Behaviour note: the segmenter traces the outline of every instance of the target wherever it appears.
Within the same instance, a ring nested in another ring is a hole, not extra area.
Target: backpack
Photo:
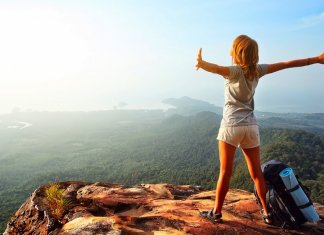
[[[298,207],[295,202],[290,193],[296,189],[296,187],[290,190],[287,190],[284,183],[279,174],[285,169],[290,167],[289,166],[277,160],[270,160],[262,165],[261,167],[266,183],[267,188],[266,199],[266,203],[269,211],[272,215],[272,225],[284,228],[286,227],[291,228],[298,228],[307,221],[300,209],[313,205],[309,197],[311,191],[306,187],[299,181],[297,175],[296,178],[299,184],[298,188],[300,187],[304,192],[309,202],[301,207]],[[255,194],[257,203],[260,205],[260,209],[262,208],[261,203],[256,191],[256,188],[254,188],[254,194]]]

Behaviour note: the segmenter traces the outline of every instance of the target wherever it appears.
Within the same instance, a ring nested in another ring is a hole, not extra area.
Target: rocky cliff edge
[[[18,234],[80,235],[101,234],[113,235],[126,234],[147,235],[184,234],[206,235],[219,234],[299,234],[324,234],[323,224],[306,224],[297,230],[282,229],[264,224],[262,220],[253,194],[242,190],[230,190],[226,198],[223,213],[223,222],[215,224],[199,216],[199,211],[208,210],[213,207],[214,199],[214,191],[203,191],[199,186],[160,184],[144,184],[133,187],[125,187],[121,185],[108,183],[68,182],[59,182],[43,186],[34,191],[27,200],[18,210],[8,223],[5,235]],[[324,206],[315,203],[315,208],[322,218],[324,218]]]

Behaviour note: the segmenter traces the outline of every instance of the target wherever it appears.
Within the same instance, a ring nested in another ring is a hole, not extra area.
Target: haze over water
[[[204,100],[219,106],[223,106],[223,77],[195,70],[196,54],[199,48],[203,47],[203,59],[223,65],[231,65],[229,50],[234,38],[240,34],[247,34],[258,41],[260,52],[260,63],[271,63],[293,59],[315,56],[324,51],[323,43],[324,33],[324,2],[320,0],[308,1],[269,1],[261,3],[255,0],[215,1],[151,1],[147,0],[69,1],[58,0],[32,1],[0,1],[0,26],[2,30],[0,41],[0,113],[6,113],[18,108],[22,110],[45,110],[52,111],[99,110],[119,108],[163,108],[162,100],[166,98],[187,96],[197,99]],[[324,112],[324,65],[313,66],[288,70],[262,78],[256,93],[256,109],[263,111],[284,112]]]

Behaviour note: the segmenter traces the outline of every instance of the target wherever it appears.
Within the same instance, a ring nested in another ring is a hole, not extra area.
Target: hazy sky
[[[315,56],[324,51],[324,0],[273,0],[269,1],[247,0],[226,1],[162,0],[90,0],[86,1],[76,0],[28,1],[0,0],[0,113],[9,112],[16,107],[26,110],[95,110],[110,109],[122,102],[127,103],[127,108],[161,107],[161,101],[166,98],[188,96],[222,106],[223,102],[223,78],[194,68],[198,48],[203,47],[203,58],[222,65],[231,65],[229,50],[234,38],[240,34],[247,34],[258,41],[260,50],[260,63],[271,63],[286,60]],[[288,70],[262,78],[256,93],[256,109],[264,111],[301,112],[324,112],[324,65],[314,65],[309,67]]]

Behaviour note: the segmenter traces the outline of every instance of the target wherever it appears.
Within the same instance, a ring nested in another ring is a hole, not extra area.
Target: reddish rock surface
[[[253,194],[242,190],[232,190],[228,193],[223,210],[223,222],[215,224],[199,216],[199,211],[212,209],[214,201],[214,191],[202,191],[199,187],[186,185],[152,184],[145,184],[132,187],[125,187],[121,185],[106,183],[69,182],[59,182],[60,188],[65,190],[63,195],[71,201],[60,216],[56,216],[46,201],[45,189],[49,186],[47,185],[38,188],[19,209],[11,219],[4,234],[41,234],[64,235],[80,235],[103,234],[111,235],[124,234],[148,235],[183,234],[208,235],[219,234],[310,234],[324,234],[323,224],[305,224],[298,230],[283,229],[267,225],[263,223]],[[323,219],[324,213],[324,206],[314,205]]]

